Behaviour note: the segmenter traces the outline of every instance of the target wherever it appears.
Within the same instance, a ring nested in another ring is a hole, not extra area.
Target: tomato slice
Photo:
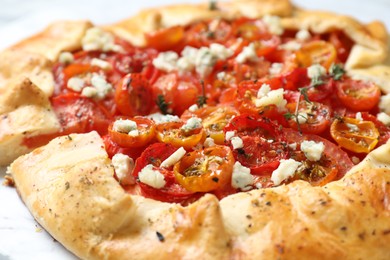
[[[231,151],[229,147],[216,145],[205,149],[191,152],[182,158],[174,167],[175,179],[186,189],[193,192],[207,192],[212,191],[230,184],[233,169],[234,159]]]
[[[319,64],[328,69],[335,61],[337,54],[335,47],[331,44],[325,41],[312,41],[304,44],[300,50],[296,52],[296,60],[299,65],[303,67],[308,67],[314,64]]]
[[[198,118],[202,119],[202,124],[206,132],[207,136],[213,138],[216,144],[224,144],[224,135],[223,128],[227,125],[231,118],[238,115],[239,113],[235,108],[227,105],[220,105],[216,106],[208,106],[200,108],[193,112],[187,111],[182,114],[181,119],[186,120],[194,116],[198,117]]]
[[[354,111],[368,111],[372,109],[378,105],[380,99],[381,93],[380,88],[375,84],[371,82],[366,82],[349,79],[337,82],[337,95],[345,107],[346,107]]]
[[[326,139],[314,134],[301,134],[297,131],[289,128],[284,128],[283,133],[288,144],[296,143],[297,149],[291,149],[291,158],[302,163],[303,167],[298,168],[298,171],[290,181],[299,179],[307,181],[315,186],[322,186],[329,182],[342,178],[354,165],[351,161],[347,153],[339,147]],[[300,149],[300,144],[304,141],[313,141],[317,143],[322,142],[325,148],[320,160],[314,162],[307,159],[303,152]]]
[[[183,122],[169,122],[167,123],[160,124],[156,126],[156,136],[159,141],[164,143],[168,143],[176,147],[183,147],[187,150],[189,150],[195,146],[199,143],[202,143],[206,137],[204,129],[202,126],[189,131],[182,129],[185,123]]]
[[[186,28],[185,39],[185,45],[189,45],[198,48],[204,46],[208,46],[212,43],[219,43],[224,44],[232,35],[232,26],[227,21],[220,19],[215,19],[210,21],[204,21],[192,24]]]
[[[374,123],[370,121],[362,121],[352,118],[346,117],[341,118],[336,118],[331,126],[331,135],[336,142],[342,147],[353,152],[358,153],[369,153],[375,147],[378,142],[379,136],[379,132]]]
[[[145,34],[145,37],[147,44],[146,44],[148,47],[157,49],[159,51],[165,51],[174,49],[176,47],[183,41],[184,37],[184,30],[183,26],[174,26],[172,27],[166,28],[158,30],[154,32],[148,33]]]
[[[135,159],[139,157],[143,151],[144,151],[145,147],[133,147],[129,148],[120,146],[119,144],[113,141],[109,134],[102,136],[106,151],[107,151],[109,158],[112,158],[115,154],[120,153],[127,155],[132,158]]]
[[[245,115],[240,115],[233,118],[229,124],[224,128],[224,132],[234,131],[236,136],[240,137],[243,142],[243,148],[233,150],[233,154],[236,160],[246,167],[250,168],[252,174],[258,174],[260,175],[269,174],[278,167],[280,159],[284,159],[288,157],[288,151],[285,146],[285,141],[278,125],[269,120],[263,118]]]
[[[105,108],[91,99],[87,98],[75,93],[69,93],[57,96],[52,99],[52,106],[61,125],[61,134],[80,133],[84,133],[96,130],[101,135],[106,134],[108,126],[111,120],[111,116]]]
[[[320,134],[324,132],[328,128],[330,124],[330,120],[331,110],[328,106],[321,103],[315,102],[308,102],[303,100],[298,103],[290,103],[286,105],[286,106],[289,111],[289,118],[288,122],[291,128],[301,131],[304,133],[316,134]]]
[[[379,146],[385,144],[390,138],[390,127],[384,124],[380,121],[375,116],[370,114],[366,112],[363,112],[361,113],[363,120],[373,122],[375,126],[379,132],[379,138],[377,146]],[[355,115],[352,117],[356,117],[356,113]]]
[[[169,144],[159,143],[154,143],[146,148],[139,158],[136,160],[135,165],[133,172],[133,176],[138,180],[138,176],[140,171],[146,166],[150,164],[153,165],[153,170],[158,170],[163,175],[166,182],[165,186],[160,189],[157,189],[150,186],[139,181],[138,182],[141,189],[141,193],[144,197],[153,199],[165,202],[176,203],[180,203],[185,204],[192,201],[196,199],[198,195],[196,193],[189,191],[184,188],[177,182],[174,174],[172,170],[164,168],[159,167],[162,162],[175,152],[178,149]]]
[[[116,86],[115,98],[115,102],[120,113],[126,116],[130,116],[145,115],[149,114],[154,106],[150,88],[148,81],[139,73],[130,73],[125,76]]]
[[[348,58],[353,45],[354,45],[354,42],[347,36],[341,31],[335,31],[330,34],[329,39],[330,43],[332,43],[336,49],[337,51],[337,56],[339,60],[343,63],[345,63],[346,62]]]
[[[155,137],[155,126],[154,121],[145,117],[137,116],[132,118],[128,117],[121,117],[121,119],[128,119],[135,122],[137,126],[138,134],[133,136],[126,133],[118,132],[113,129],[114,121],[109,125],[108,130],[110,136],[112,140],[118,144],[123,147],[141,147],[145,146],[152,141]]]

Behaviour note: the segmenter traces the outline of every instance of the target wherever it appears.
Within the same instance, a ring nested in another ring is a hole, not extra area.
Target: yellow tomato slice
[[[296,52],[296,60],[299,66],[308,67],[314,64],[319,64],[328,69],[335,61],[337,54],[335,47],[331,44],[324,41],[314,41],[306,44],[302,46],[300,50]]]
[[[374,123],[370,121],[362,121],[352,118],[345,117],[341,118],[338,118],[332,123],[331,128],[331,135],[336,142],[342,147],[348,150],[358,153],[369,153],[375,147],[378,142],[379,138],[379,132]]]

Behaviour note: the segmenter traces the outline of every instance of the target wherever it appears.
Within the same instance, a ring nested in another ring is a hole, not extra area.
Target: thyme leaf
[[[201,81],[202,91],[202,95],[200,96],[198,96],[197,100],[197,104],[199,108],[204,106],[206,104],[207,100],[207,99],[205,91],[204,81],[202,79]]]
[[[160,110],[163,114],[168,114],[168,110],[169,104],[165,101],[165,97],[163,95],[159,94],[157,97],[156,103]]]
[[[336,81],[341,79],[345,73],[345,71],[342,66],[343,65],[337,64],[332,64],[332,65],[329,70],[330,75],[332,76],[335,81],[336,79]]]

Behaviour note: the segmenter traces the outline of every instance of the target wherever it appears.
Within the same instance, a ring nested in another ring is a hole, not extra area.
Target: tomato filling
[[[137,192],[146,197],[162,201],[187,204],[197,199],[205,193],[213,193],[219,198],[238,192],[277,186],[301,179],[319,187],[340,178],[358,161],[371,151],[386,142],[390,135],[390,128],[378,116],[381,90],[375,83],[355,80],[346,75],[343,67],[354,43],[341,31],[319,34],[303,30],[299,31],[279,29],[269,25],[266,19],[240,18],[232,21],[218,19],[164,29],[145,35],[147,47],[136,47],[121,39],[107,36],[112,41],[108,47],[90,50],[86,48],[69,54],[73,59],[57,62],[53,71],[57,88],[50,101],[62,127],[58,133],[26,138],[23,143],[30,148],[42,145],[56,136],[97,131],[103,138],[108,155],[112,158],[116,177],[127,192]],[[123,165],[116,165],[118,154],[127,160],[125,173]],[[280,171],[287,167],[291,172],[290,176],[281,177]]]

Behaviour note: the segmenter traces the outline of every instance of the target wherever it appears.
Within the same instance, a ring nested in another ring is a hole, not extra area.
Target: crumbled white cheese
[[[93,73],[91,80],[91,83],[93,87],[95,87],[98,93],[97,94],[97,98],[100,99],[104,99],[113,89],[112,85],[106,81],[106,80],[103,76],[96,73]]]
[[[258,58],[256,51],[255,45],[254,43],[250,43],[247,47],[246,45],[241,52],[242,53],[239,53],[235,59],[238,63],[244,63],[248,61],[255,62],[259,59]]]
[[[267,96],[267,95],[271,90],[270,85],[265,83],[264,84],[263,83],[257,93],[257,98],[261,98],[265,96]]]
[[[277,169],[272,172],[271,180],[272,180],[275,185],[278,185],[283,181],[293,176],[295,172],[300,165],[302,165],[302,163],[294,160],[295,159],[290,159],[284,160],[286,159],[280,159],[280,164]]]
[[[356,164],[360,163],[360,159],[358,157],[354,156],[351,157],[352,162],[356,165]]]
[[[182,157],[186,154],[186,150],[182,147],[181,147],[177,150],[166,159],[160,164],[160,167],[166,168],[171,166],[180,161]]]
[[[317,161],[321,159],[323,151],[324,151],[325,147],[324,143],[322,142],[306,141],[306,140],[301,143],[301,149],[304,153],[307,159],[311,161]]]
[[[361,112],[360,112],[356,113],[356,114],[355,118],[360,121],[364,121],[363,120]]]
[[[134,130],[137,130],[137,124],[136,122],[129,119],[119,119],[115,121],[113,125],[113,130],[119,132],[128,134],[129,133]]]
[[[112,157],[112,163],[114,167],[116,175],[117,176],[120,183],[126,184],[128,185],[135,184],[135,180],[133,176],[131,174],[134,168],[134,160],[128,156],[124,154],[120,153],[116,154]]]
[[[317,78],[326,74],[326,69],[322,66],[319,64],[314,64],[307,68],[307,76],[312,79],[315,78]]]
[[[225,78],[227,74],[225,71],[224,71],[217,73],[217,75],[216,76],[218,80],[223,81]]]
[[[255,100],[254,102],[256,107],[262,107],[270,105],[275,105],[280,109],[284,109],[287,103],[287,101],[285,100],[283,95],[284,91],[283,89],[276,89],[278,90],[273,90],[269,92],[264,96]]]
[[[300,49],[301,49],[302,45],[302,44],[296,41],[291,41],[287,42],[283,44],[282,44],[277,48],[289,51],[296,51]]]
[[[346,123],[346,125],[349,129],[350,132],[358,132],[359,130],[358,126],[354,124],[348,123]]]
[[[74,57],[72,53],[68,52],[62,52],[61,54],[60,52],[59,58],[60,59],[58,59],[60,63],[67,64],[72,63],[74,61]]]
[[[297,149],[297,143],[291,143],[287,145],[292,149],[295,150]]]
[[[269,68],[269,72],[271,75],[272,76],[278,75],[282,72],[283,66],[283,64],[281,63],[272,63],[271,67]]]
[[[192,117],[180,128],[185,131],[190,131],[195,129],[198,128],[202,127],[202,120],[200,118],[196,117]]]
[[[233,149],[238,149],[243,148],[243,140],[239,137],[235,136],[230,139],[230,140],[233,147]]]
[[[192,71],[195,67],[195,64],[190,60],[186,57],[183,57],[179,58],[176,64],[177,68],[180,72]]]
[[[262,20],[267,25],[269,32],[275,35],[282,35],[284,31],[284,29],[282,26],[280,17],[271,15],[265,15]]]
[[[225,134],[225,139],[226,141],[230,141],[233,136],[234,138],[235,132],[233,131],[227,131]]]
[[[209,48],[205,47],[201,47],[198,51],[195,61],[196,71],[200,76],[205,77],[209,75],[213,69],[213,67],[217,61],[217,57],[211,52]]]
[[[68,80],[67,85],[68,88],[74,91],[79,92],[83,89],[85,82],[82,78],[78,77],[73,77]]]
[[[296,33],[295,38],[299,40],[304,41],[310,39],[311,35],[309,31],[305,29],[302,29]]]
[[[204,144],[203,144],[205,148],[206,148],[210,147],[215,146],[215,143],[213,138],[208,137],[208,138],[205,139]]]
[[[178,59],[179,58],[177,53],[172,51],[169,51],[165,52],[160,52],[158,56],[152,61],[153,65],[158,69],[167,72],[171,72],[177,69],[176,66]]]
[[[188,108],[188,109],[190,112],[194,112],[199,109],[199,108],[197,104],[193,104],[193,105]]]
[[[186,46],[181,53],[181,56],[188,59],[189,60],[193,62],[195,61],[198,54],[198,49],[190,46]]]
[[[241,165],[241,163],[237,161],[234,165],[233,168],[232,178],[231,183],[232,187],[236,189],[240,189],[244,191],[249,190],[253,187],[250,187],[253,185],[254,179],[253,175],[251,175],[250,170],[251,169]]]
[[[379,107],[381,111],[386,113],[389,114],[390,114],[390,93],[387,94],[383,96],[381,96],[379,104]]]
[[[174,115],[164,115],[160,113],[156,113],[146,116],[155,122],[157,124],[161,124],[171,122],[181,122],[181,120],[178,116]]]
[[[234,51],[230,49],[225,47],[224,45],[215,43],[212,43],[210,46],[210,52],[220,60],[225,60],[232,56],[234,53]]]
[[[303,124],[307,122],[308,118],[308,114],[305,112],[299,112],[297,118],[297,120],[299,124]]]
[[[129,136],[133,136],[134,137],[139,136],[139,134],[140,134],[138,129],[134,129],[136,130],[131,130],[128,134]]]
[[[166,182],[163,174],[162,174],[158,171],[153,169],[153,165],[152,164],[148,164],[140,171],[138,177],[140,181],[141,182],[146,184],[154,188],[159,189],[163,188],[165,186]]]
[[[93,87],[88,86],[84,88],[83,88],[81,92],[81,96],[83,96],[89,98],[93,98],[97,96],[98,94],[98,93],[97,89]]]
[[[96,66],[102,68],[104,70],[110,70],[112,69],[112,65],[108,62],[104,60],[96,58],[93,58],[91,61],[91,65],[94,66]]]
[[[116,45],[114,41],[114,37],[109,33],[105,32],[101,29],[96,27],[94,27],[87,30],[86,33],[82,39],[82,47],[84,51],[91,51],[100,50],[104,52],[112,51],[117,52],[121,52],[124,50],[123,49],[120,45]]]
[[[383,112],[379,112],[381,113],[378,113],[377,118],[379,121],[386,125],[390,125],[390,116],[387,114]]]

